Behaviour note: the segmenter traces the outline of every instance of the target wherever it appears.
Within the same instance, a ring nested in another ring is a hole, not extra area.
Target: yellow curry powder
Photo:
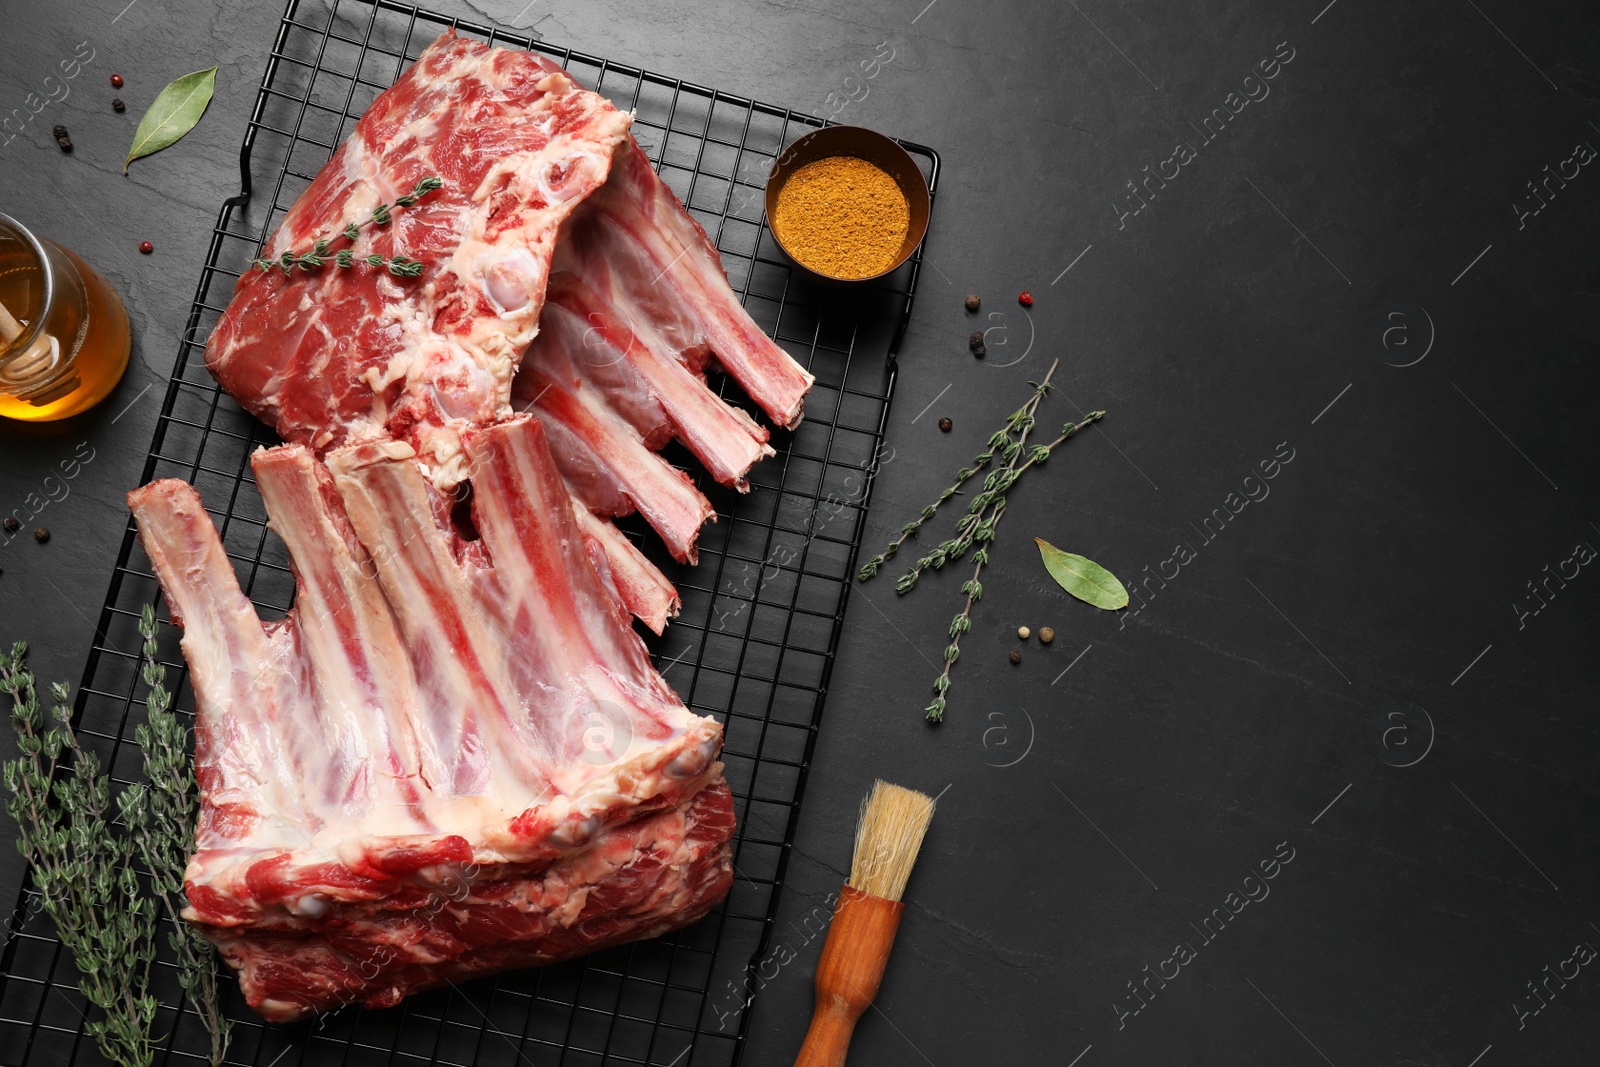
[[[852,279],[869,277],[888,269],[899,252],[909,227],[909,207],[906,197],[891,174],[864,160],[848,156],[834,156],[811,162],[795,171],[780,189],[772,223],[777,236],[788,252],[808,268],[833,277]]]

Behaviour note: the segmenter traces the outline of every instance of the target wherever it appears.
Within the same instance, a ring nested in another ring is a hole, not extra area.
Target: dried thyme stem
[[[960,658],[962,637],[971,631],[973,606],[983,597],[982,572],[989,563],[989,545],[995,540],[999,523],[1008,506],[1007,493],[1029,469],[1048,460],[1055,449],[1081,429],[1105,416],[1103,409],[1090,412],[1078,422],[1065,422],[1059,435],[1047,444],[1029,444],[1039,405],[1051,387],[1051,380],[1060,363],[1056,360],[1042,381],[1035,384],[1029,400],[1008,418],[1004,427],[989,439],[987,449],[976,458],[972,467],[959,470],[954,484],[946,489],[891,541],[883,552],[869,560],[858,572],[858,581],[869,581],[911,536],[977,473],[999,462],[984,478],[982,490],[973,497],[956,525],[954,536],[940,543],[896,581],[897,594],[909,593],[926,570],[939,568],[973,550],[973,571],[960,588],[966,600],[949,624],[943,667],[933,684],[935,696],[925,710],[929,723],[942,722],[954,667]]]
[[[188,752],[189,732],[174,713],[164,665],[158,660],[158,627],[154,608],[145,606],[138,626],[142,637],[142,677],[147,686],[147,722],[136,727],[135,735],[142,752],[146,784],[133,784],[118,798],[121,812],[139,854],[150,872],[151,885],[174,929],[168,940],[177,957],[179,981],[210,1035],[210,1060],[214,1067],[222,1063],[230,1041],[232,1022],[221,1012],[214,949],[183,916],[185,867],[195,848],[195,829],[198,815],[194,768]]]
[[[94,753],[83,750],[72,728],[68,686],[59,682],[51,685],[50,727],[39,706],[34,676],[26,667],[26,644],[18,641],[0,661],[0,689],[11,696],[20,757],[3,765],[8,811],[19,827],[18,848],[29,862],[31,877],[44,909],[80,970],[79,989],[102,1016],[86,1024],[104,1058],[120,1067],[149,1067],[154,1056],[150,1031],[158,1003],[148,991],[149,970],[154,957],[155,902],[140,891],[130,838],[113,832],[111,782]]]
[[[1059,436],[1048,444],[1033,446],[1027,461],[1019,466],[1008,466],[1003,473],[1003,477],[997,479],[993,491],[995,497],[1003,501],[1004,495],[1021,477],[1024,473],[1035,465],[1047,461],[1055,448],[1086,426],[1104,417],[1106,413],[1103,409],[1088,413],[1080,423],[1069,422],[1064,425]],[[969,529],[963,536],[962,552],[972,539]],[[989,519],[991,525],[996,517]],[[976,519],[971,526],[977,526]]]
[[[940,722],[947,703],[951,671],[960,654],[960,638],[971,629],[971,613],[974,603],[982,597],[980,574],[989,561],[987,545],[995,539],[999,521],[1008,506],[1004,492],[1029,468],[1048,459],[1052,451],[1083,427],[1104,417],[1105,411],[1092,411],[1081,422],[1065,424],[1060,435],[1047,445],[1034,446],[1028,460],[1019,467],[1005,467],[1005,477],[998,482],[986,517],[979,513],[970,528],[957,539],[959,547],[950,554],[957,559],[974,541],[980,545],[974,553],[974,572],[961,590],[968,595],[962,609],[953,619],[949,629],[950,643],[944,650],[944,667],[933,685],[937,694],[926,710],[928,722]],[[1009,463],[1016,463],[1014,455]]]
[[[1015,422],[1018,438],[1012,439],[1008,433],[999,448],[1005,464],[986,475],[982,491],[975,496],[957,525],[955,537],[940,543],[897,580],[896,591],[902,595],[914,588],[921,574],[928,569],[941,569],[949,560],[961,558],[981,530],[987,528],[991,534],[998,516],[982,517],[996,499],[1003,500],[1005,493],[1020,475],[1016,462],[1023,453],[1028,437],[1035,425],[1034,409],[1026,408],[1021,419]],[[1050,387],[1050,380],[1060,363],[1056,359],[1042,382],[1035,384],[1034,408]]]
[[[1028,460],[1020,466],[1004,471],[1004,478],[997,480],[994,492],[1003,503],[1005,493],[1015,484],[1028,469],[1047,460],[1055,448],[1085,426],[1102,418],[1107,413],[1101,410],[1089,413],[1082,422],[1065,424],[1060,435],[1047,445],[1034,446]],[[975,515],[969,517],[973,520],[950,544],[948,559],[932,562],[936,570],[946,562],[960,559],[971,544],[980,530],[987,529],[991,534],[998,519],[997,513],[985,520]],[[903,576],[902,581],[912,575]]]
[[[948,631],[951,640],[944,650],[944,667],[933,685],[936,695],[925,710],[927,722],[940,723],[947,704],[947,694],[951,684],[950,674],[960,655],[960,639],[971,630],[971,614],[974,604],[983,597],[980,576],[983,568],[989,561],[987,548],[979,548],[974,555],[974,569],[971,577],[960,589],[967,595],[962,610],[953,618]],[[992,540],[992,531],[1005,509],[1006,503],[1003,498],[995,502],[989,525],[990,534],[988,540]]]
[[[864,582],[875,576],[883,564],[893,557],[906,540],[915,535],[922,525],[934,516],[940,506],[958,493],[966,482],[990,465],[998,451],[1010,458],[1007,449],[1012,434],[1018,433],[1025,426],[1031,426],[1038,405],[1050,388],[1050,379],[1059,363],[1056,359],[1042,383],[1036,384],[1034,392],[1023,406],[1009,416],[1004,427],[989,437],[986,450],[975,457],[971,466],[960,469],[953,484],[942,491],[933,503],[923,508],[918,517],[905,524],[897,537],[888,544],[882,553],[868,560],[859,571],[858,580]]]
[[[380,203],[365,222],[348,221],[338,235],[316,241],[309,252],[286,251],[277,257],[252,260],[252,265],[265,272],[280,268],[287,276],[295,268],[310,271],[330,262],[341,268],[351,268],[358,262],[375,267],[386,267],[391,274],[402,277],[419,276],[424,266],[421,261],[403,256],[388,258],[375,254],[358,257],[349,248],[330,253],[331,243],[342,238],[352,243],[358,239],[361,228],[367,224],[386,225],[393,219],[391,205]],[[411,193],[398,197],[394,206],[409,208],[429,193],[443,186],[443,180],[435,176],[421,178],[415,185]]]

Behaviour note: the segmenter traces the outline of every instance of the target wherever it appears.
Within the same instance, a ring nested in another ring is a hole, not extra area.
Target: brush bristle
[[[863,892],[892,901],[900,901],[935,808],[935,799],[916,791],[878,780],[862,806],[848,885]]]

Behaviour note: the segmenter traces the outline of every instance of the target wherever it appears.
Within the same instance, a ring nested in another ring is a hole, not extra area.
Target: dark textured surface
[[[482,1],[458,10],[590,51],[802,109],[821,108],[883,41],[896,56],[838,116],[939,147],[946,167],[888,437],[896,456],[879,475],[867,547],[909,518],[1059,355],[1052,423],[1094,405],[1112,413],[1014,493],[943,728],[924,728],[919,714],[956,598],[953,574],[898,600],[884,579],[853,596],[790,874],[777,954],[757,1002],[749,1063],[780,1063],[799,1045],[819,943],[804,922],[843,878],[855,805],[876,775],[943,795],[881,996],[856,1035],[856,1058],[873,1063],[1106,1063],[1592,1063],[1600,1041],[1595,974],[1568,961],[1595,929],[1595,577],[1586,566],[1539,604],[1527,587],[1599,537],[1589,420],[1597,323],[1593,167],[1550,189],[1541,212],[1525,184],[1599,139],[1592,11],[1448,3],[1398,13],[1345,1],[1266,9],[913,3],[886,9],[680,4],[561,6]],[[279,12],[277,4],[212,6],[188,0],[36,5],[4,0],[0,111],[18,108],[82,39],[96,50],[80,78],[0,152],[1,208],[80,251],[123,292],[136,331],[133,368],[101,410],[52,428],[0,428],[0,510],[28,509],[45,476],[87,439],[96,458],[36,520],[55,532],[48,546],[20,536],[0,549],[0,638],[28,637],[41,676],[77,679],[123,528],[121,496],[140,473],[164,382],[219,201],[237,190],[236,150]],[[219,62],[218,97],[196,133],[121,178],[119,163],[139,111],[170,77]],[[1131,585],[1153,574],[1138,614],[1098,615],[1049,584],[1030,541],[1035,534],[1101,561]],[[1194,130],[1283,41],[1294,55],[1211,143]],[[1209,944],[1195,929],[1264,860],[1294,855]],[[1126,183],[1161,167],[1182,140],[1195,154],[1137,216]],[[1137,1015],[1128,984],[1164,968],[1181,939],[1196,952]],[[965,292],[983,293],[990,359],[966,355]],[[1055,626],[1056,642],[1005,661],[1022,624]],[[1265,487],[1245,476],[1281,449],[1293,457]],[[1196,527],[1229,505],[1240,510],[1210,541]],[[21,868],[7,850],[0,899],[13,899]],[[1384,314],[1404,308],[1406,332],[1379,341]],[[76,152],[64,157],[48,136],[56,122],[71,129]],[[1172,576],[1177,542],[1194,555]]]

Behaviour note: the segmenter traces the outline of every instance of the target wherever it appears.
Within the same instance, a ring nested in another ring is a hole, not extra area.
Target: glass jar
[[[0,417],[29,421],[47,421],[75,415],[97,404],[113,390],[125,372],[130,352],[130,326],[120,298],[104,278],[71,250],[34,234],[9,216],[0,212]]]

